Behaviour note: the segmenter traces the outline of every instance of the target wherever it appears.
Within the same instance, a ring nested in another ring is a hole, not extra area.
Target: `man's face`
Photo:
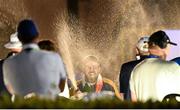
[[[17,53],[21,52],[22,48],[11,48],[10,50],[13,52],[17,52]]]
[[[88,81],[93,82],[97,80],[97,78],[101,71],[100,64],[98,62],[92,61],[86,61],[84,65],[84,72],[86,77]]]

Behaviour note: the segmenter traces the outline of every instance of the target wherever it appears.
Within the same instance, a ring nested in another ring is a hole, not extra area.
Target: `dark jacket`
[[[137,64],[144,60],[144,59],[148,57],[144,56],[143,58],[142,56],[140,60],[136,60],[125,63],[121,66],[121,69],[119,79],[120,93],[124,93],[124,99],[127,100],[131,100],[131,94],[129,85],[129,81],[131,76],[131,73]]]
[[[1,60],[0,63],[0,95],[1,97],[4,93],[9,94],[9,93],[4,83],[3,76],[3,67],[2,69],[4,60]]]

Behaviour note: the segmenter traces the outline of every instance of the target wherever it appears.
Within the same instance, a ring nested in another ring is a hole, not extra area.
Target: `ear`
[[[138,48],[136,46],[136,50],[135,48],[136,52],[136,54],[139,55],[140,53]]]

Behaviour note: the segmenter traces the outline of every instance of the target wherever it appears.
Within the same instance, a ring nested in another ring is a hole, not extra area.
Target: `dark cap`
[[[160,30],[161,31],[158,31],[152,34],[149,39],[149,43],[155,43],[153,44],[157,45],[162,48],[166,48],[162,45],[164,44],[168,44],[175,45],[176,47],[177,44],[173,42],[171,42],[169,37],[168,36],[164,31]]]
[[[32,20],[24,19],[26,20],[22,20],[19,24],[17,29],[18,35],[19,40],[22,41],[27,40],[31,40],[35,38],[39,35],[37,28],[35,24]]]

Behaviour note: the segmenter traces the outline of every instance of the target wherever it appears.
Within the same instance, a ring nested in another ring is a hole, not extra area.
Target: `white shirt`
[[[131,92],[135,94],[138,101],[146,101],[150,99],[154,100],[155,101],[157,100],[162,101],[163,98],[167,95],[172,93],[176,93],[180,94],[180,85],[179,87],[180,79],[180,67],[174,62],[170,62],[161,60],[157,58],[150,58],[146,59],[135,67],[132,73],[130,81],[130,88]]]
[[[27,44],[29,45],[24,45],[23,48],[22,52],[21,52],[15,56],[8,58],[5,62],[3,66],[4,81],[6,85],[10,84],[17,95],[25,96],[26,95],[33,92],[39,95],[49,96],[53,96],[58,95],[59,92],[60,94],[59,84],[60,80],[65,79],[66,79],[66,73],[65,68],[63,62],[61,58],[57,53],[40,50],[38,46],[35,44]],[[32,49],[30,50],[27,49]]]

